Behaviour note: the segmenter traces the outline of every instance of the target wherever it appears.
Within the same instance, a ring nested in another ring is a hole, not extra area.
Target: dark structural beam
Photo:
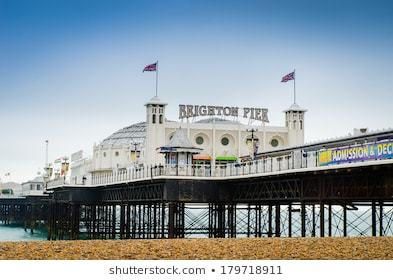
[[[383,201],[379,201],[379,223],[380,221],[379,226],[379,235],[382,236],[384,235],[383,230],[383,220],[384,216],[383,205]]]
[[[343,216],[343,236],[346,237],[347,235],[347,208],[345,204],[342,206]]]
[[[288,237],[292,237],[292,205],[293,204],[289,203],[288,208]]]
[[[301,204],[301,212],[300,210],[301,218],[301,236],[304,237],[306,236],[306,206],[304,201],[302,201]]]
[[[281,235],[281,222],[280,218],[281,214],[280,204],[276,204],[275,209],[275,235],[276,237],[280,237]]]
[[[376,203],[373,199],[371,206],[372,214],[371,213],[372,219],[372,236],[376,236],[377,234],[376,235],[377,230],[376,213]]]
[[[323,202],[320,202],[320,237],[324,237],[325,235],[325,207]]]

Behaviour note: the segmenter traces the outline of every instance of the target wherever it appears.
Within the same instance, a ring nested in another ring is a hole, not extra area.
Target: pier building
[[[70,182],[81,184],[88,181],[93,176],[99,174],[111,174],[115,171],[121,171],[133,166],[165,164],[164,155],[157,149],[168,144],[172,138],[176,130],[180,128],[185,129],[187,137],[194,146],[201,151],[194,155],[192,159],[193,163],[208,164],[213,167],[217,164],[240,162],[241,158],[248,155],[252,158],[256,153],[304,144],[305,114],[306,110],[295,103],[283,112],[283,126],[275,126],[269,125],[268,109],[257,106],[253,107],[216,106],[204,105],[179,105],[179,121],[171,121],[167,117],[168,104],[157,97],[153,97],[145,104],[146,112],[144,120],[121,129],[109,136],[93,147],[93,152],[90,158],[75,157],[78,158],[71,162]],[[166,164],[175,161],[168,158]]]

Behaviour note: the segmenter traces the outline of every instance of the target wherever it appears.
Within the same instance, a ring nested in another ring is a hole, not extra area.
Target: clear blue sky
[[[292,83],[280,83],[281,77],[296,67],[298,103],[309,110],[306,117],[306,141],[347,135],[354,127],[385,128],[393,126],[391,66],[393,59],[393,1],[297,0],[193,1],[181,0],[151,1],[49,0],[0,0],[0,178],[4,179],[4,173],[11,172],[11,180],[22,181],[32,178],[44,163],[44,139],[50,139],[50,160],[83,149],[89,155],[93,145],[120,128],[144,119],[144,103],[154,95],[154,73],[141,73],[145,65],[159,60],[160,75],[159,96],[169,103],[168,117],[176,120],[178,103],[251,106],[267,107],[272,125],[284,125],[282,111],[292,104]]]

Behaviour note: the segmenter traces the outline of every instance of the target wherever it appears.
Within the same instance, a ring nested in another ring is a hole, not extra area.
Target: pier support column
[[[170,202],[168,205],[168,238],[175,238],[184,237],[184,203],[178,203]]]
[[[325,213],[324,204],[322,201],[320,204],[320,237],[324,237],[325,235]]]
[[[71,220],[69,234],[69,239],[75,240],[79,239],[79,233],[80,215],[80,205],[78,204],[72,204],[71,207]]]
[[[304,202],[301,202],[301,212],[300,210],[301,218],[301,236],[304,237],[306,236],[306,207]]]
[[[328,209],[328,236],[331,237],[332,235],[332,206],[329,202]]]
[[[376,202],[374,201],[373,200],[371,205],[372,215],[372,236],[376,236],[377,234],[376,235],[377,230],[376,213]]]
[[[228,218],[228,237],[231,238],[235,238],[236,236],[236,204],[230,204],[227,206]],[[225,228],[225,225],[224,226]]]
[[[130,204],[127,204],[126,207],[126,223],[125,221],[126,225],[125,224],[126,228],[126,233],[124,234],[126,234],[125,238],[128,239],[130,239],[130,235],[131,219],[131,208]]]
[[[269,204],[268,209],[268,237],[272,237],[273,236],[272,223],[273,223],[272,220],[272,206],[273,205]]]
[[[345,204],[344,203],[343,210],[343,236],[346,237],[347,235],[347,208]]]
[[[312,235],[311,233],[312,237],[314,237],[316,236],[316,227],[315,212],[315,204],[313,204],[312,207]]]
[[[379,203],[379,235],[382,236],[384,235],[383,230],[384,232],[383,227],[383,217],[384,213],[383,210],[383,203],[381,200]]]
[[[209,237],[219,238],[223,238],[225,237],[226,229],[226,208],[225,204],[217,203],[211,203],[213,204],[209,204]]]
[[[247,206],[247,237],[250,237],[251,235],[251,206],[249,203]]]
[[[126,216],[126,205],[122,204],[120,206],[120,239],[125,239],[126,237],[126,223],[127,225]]]
[[[280,204],[277,204],[275,207],[275,235],[276,237],[280,237],[281,235],[281,227],[280,223],[281,223],[280,219],[281,217]]]
[[[293,204],[289,203],[288,208],[288,237],[292,237],[292,205]]]
[[[48,231],[47,240],[53,240],[55,239],[54,232],[55,223],[54,210],[54,203],[50,202],[48,208],[48,223],[47,228],[48,226]],[[25,222],[25,232],[26,230],[26,220]]]
[[[255,204],[255,237],[262,237],[262,220],[263,208],[261,204],[257,204],[256,206]]]
[[[116,216],[117,209],[117,205],[115,204],[111,206],[112,210],[112,220],[111,218],[112,226],[111,239],[115,239],[116,238],[116,234],[117,218],[117,214]]]
[[[161,203],[161,238],[165,238],[165,227],[166,221],[165,223],[166,215],[166,205],[163,201],[163,203]]]
[[[97,206],[93,204],[92,206],[91,204],[92,214],[92,238],[95,239],[96,239],[97,235]]]

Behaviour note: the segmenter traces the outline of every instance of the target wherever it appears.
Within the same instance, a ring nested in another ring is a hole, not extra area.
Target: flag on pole
[[[156,72],[156,91],[155,95],[157,98],[158,94],[158,61],[152,64],[147,65],[143,70],[143,72],[148,71],[152,71]]]
[[[146,66],[145,67],[143,70],[143,72],[148,71],[157,71],[157,62]]]
[[[283,77],[282,78],[281,82],[286,82],[290,80],[295,80],[295,72],[292,72],[288,74]]]

